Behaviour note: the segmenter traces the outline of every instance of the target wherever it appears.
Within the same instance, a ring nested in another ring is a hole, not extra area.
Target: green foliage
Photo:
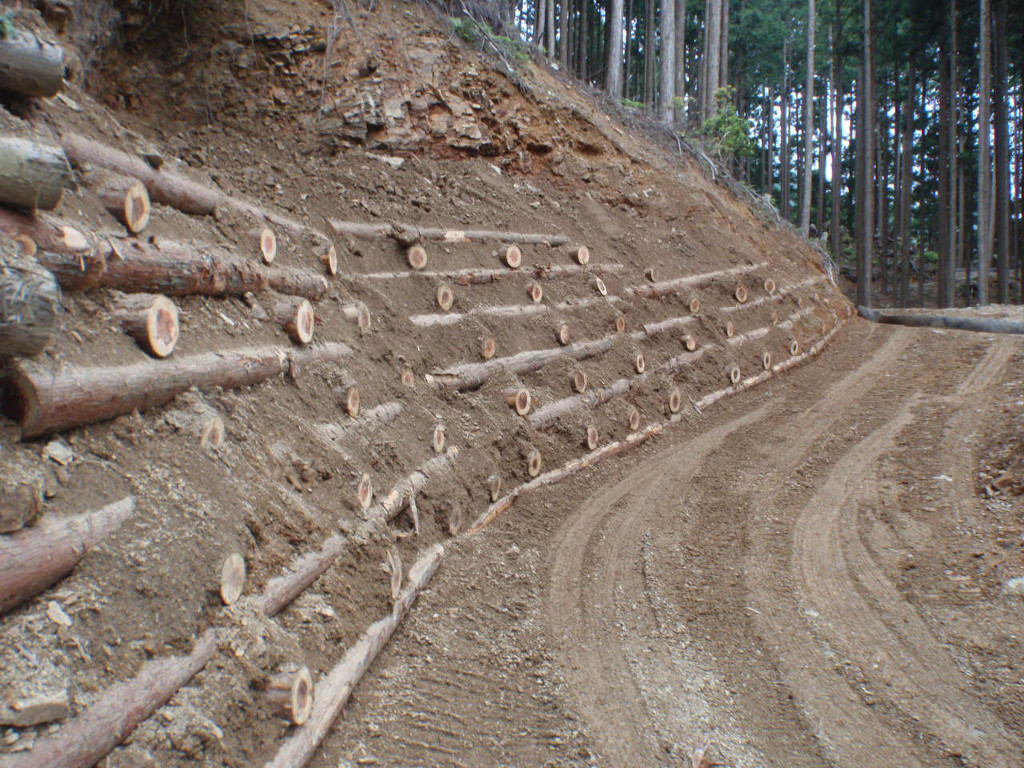
[[[632,109],[643,110],[645,106],[644,102],[639,101],[635,101],[627,98],[622,98],[621,101],[622,106]]]
[[[705,122],[702,131],[705,138],[709,140],[720,157],[729,156],[738,158],[755,156],[756,146],[750,135],[751,122],[738,114],[734,104],[735,89],[730,86],[718,90],[715,95],[715,99],[717,110],[716,114]]]
[[[499,35],[494,32],[490,25],[485,22],[480,22],[469,16],[455,17],[450,18],[453,30],[458,36],[467,41],[482,48],[490,46],[498,53],[505,55],[522,62],[528,61],[530,57],[530,50],[528,45],[522,42],[503,35]]]

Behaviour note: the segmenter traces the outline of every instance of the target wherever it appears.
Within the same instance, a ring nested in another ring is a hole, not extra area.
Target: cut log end
[[[588,449],[592,451],[596,449],[599,443],[599,433],[596,427],[592,425],[589,425],[586,430],[585,440],[585,444]]]
[[[506,247],[503,257],[504,262],[510,269],[518,269],[522,263],[522,254],[518,246],[510,245]]]
[[[562,346],[568,345],[571,341],[568,324],[562,323],[557,327],[555,335],[557,342]]]
[[[624,315],[618,315],[615,320],[615,328],[616,332],[620,333],[624,333],[627,328],[627,323],[626,319]]]
[[[371,505],[373,498],[373,494],[372,481],[369,474],[365,473],[360,476],[357,486],[357,498],[360,506],[363,511],[367,510]]]
[[[60,238],[65,251],[74,253],[92,250],[92,247],[87,237],[80,231],[72,227],[64,225],[60,227]]]
[[[442,311],[447,312],[452,308],[455,299],[453,290],[448,286],[443,284],[438,287],[436,293],[436,302]]]
[[[761,362],[763,370],[770,370],[772,363],[772,358],[771,353],[766,351],[761,356]]]
[[[297,669],[284,670],[271,678],[267,688],[266,695],[271,712],[294,725],[301,725],[306,722],[311,712],[314,700],[314,690],[312,678],[307,666],[302,666]]]
[[[497,501],[501,494],[502,482],[502,478],[500,474],[493,474],[487,478],[489,499],[492,503]]]
[[[530,450],[527,457],[527,469],[530,477],[536,477],[540,475],[542,467],[542,457],[540,451],[535,448]]]
[[[727,374],[731,384],[735,385],[739,383],[742,375],[739,366],[735,364],[730,364],[726,369]]]
[[[735,327],[732,321],[727,321],[725,328],[725,333],[728,338],[732,338],[735,334]]]
[[[766,278],[763,283],[763,287],[766,293],[770,295],[774,295],[777,287],[774,279],[770,278]]]
[[[748,298],[748,294],[747,289],[742,285],[740,285],[735,288],[733,296],[738,303],[746,303]]]
[[[345,407],[347,415],[351,418],[357,418],[360,412],[360,395],[357,387],[353,386],[347,390],[345,400]]]
[[[669,412],[675,414],[680,411],[682,403],[682,398],[681,393],[678,387],[674,387],[669,394],[668,404]]]
[[[530,412],[532,404],[532,398],[528,388],[521,387],[505,391],[504,396],[506,401],[515,411],[519,416],[525,416]]]
[[[262,229],[259,236],[259,246],[261,257],[265,264],[270,264],[275,260],[277,253],[277,239],[273,229],[268,226]]]
[[[359,310],[357,317],[357,324],[361,332],[365,333],[370,330],[372,323],[372,317],[369,308],[363,304]]]
[[[628,415],[628,426],[631,432],[635,432],[639,430],[641,421],[641,416],[640,412],[636,407],[632,407]]]
[[[403,568],[400,556],[396,549],[390,548],[387,552],[387,567],[390,577],[390,591],[392,600],[397,600],[401,592],[401,588],[403,581]]]
[[[789,346],[789,352],[791,356],[795,356],[800,354],[800,346],[799,341],[795,340],[791,340]]]
[[[334,245],[331,245],[321,254],[320,258],[329,276],[335,276],[338,271],[338,260],[337,251]]]
[[[439,454],[445,449],[445,429],[443,425],[438,424],[433,427],[431,442],[432,448],[435,454]]]
[[[585,245],[579,245],[574,248],[573,256],[575,260],[579,265],[584,266],[589,263],[590,257],[589,248]]]
[[[586,372],[582,369],[576,369],[571,376],[570,379],[571,386],[574,392],[583,393],[587,389],[588,383],[588,378]]]
[[[229,606],[235,603],[242,596],[246,575],[246,567],[244,557],[238,553],[232,553],[225,560],[222,566],[221,573],[220,595],[223,603]]]
[[[481,344],[481,355],[484,360],[491,360],[496,354],[497,350],[497,346],[495,338],[491,336],[484,338]]]
[[[296,343],[302,345],[308,344],[313,339],[315,324],[315,315],[312,305],[309,300],[304,298],[297,301],[293,300],[286,300],[279,303],[277,307],[278,317],[289,337]]]
[[[687,334],[681,337],[681,341],[684,347],[687,351],[692,352],[696,350],[698,345],[694,337],[689,334]]]
[[[213,417],[204,427],[200,436],[200,443],[203,448],[208,447],[219,448],[223,446],[225,438],[225,426],[222,418],[218,415]]]
[[[415,385],[415,376],[411,368],[404,368],[400,375],[400,380],[403,386],[409,388],[413,388]]]
[[[695,297],[690,299],[688,306],[689,310],[692,315],[695,315],[699,313],[701,308],[701,303],[699,299]]]
[[[607,286],[601,278],[595,277],[593,284],[597,292],[602,296],[607,296],[608,292]]]
[[[528,286],[528,294],[533,303],[540,303],[543,299],[543,288],[538,282],[532,281]]]
[[[127,296],[115,303],[115,316],[126,333],[134,338],[145,351],[154,357],[165,358],[171,355],[174,350],[179,337],[179,323],[178,310],[173,301],[162,295],[152,296],[143,294]]]
[[[406,253],[407,261],[410,267],[415,270],[421,270],[425,268],[428,262],[428,256],[426,250],[422,245],[417,244],[410,247]]]
[[[648,281],[653,283],[657,281],[657,276],[656,272],[654,268],[647,268],[644,272],[644,276]]]
[[[643,374],[646,368],[646,363],[644,355],[639,353],[634,356],[634,368],[637,374]]]
[[[123,184],[119,184],[100,190],[99,195],[107,210],[133,234],[137,234],[143,231],[149,224],[151,213],[151,204],[148,192],[144,184],[137,180],[128,180]]]

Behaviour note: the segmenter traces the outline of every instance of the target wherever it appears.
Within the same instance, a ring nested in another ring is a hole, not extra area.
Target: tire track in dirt
[[[619,482],[586,499],[558,533],[553,547],[548,620],[551,636],[560,647],[569,686],[609,764],[627,766],[656,763],[665,755],[633,675],[618,629],[621,625],[617,603],[618,592],[633,600],[644,593],[643,577],[636,567],[647,516],[680,500],[680,489],[685,489],[700,469],[706,457],[732,433],[763,419],[768,410],[765,406],[702,435],[655,458]]]

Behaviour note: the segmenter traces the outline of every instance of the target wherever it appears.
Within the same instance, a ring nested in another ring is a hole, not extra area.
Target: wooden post
[[[14,137],[0,137],[0,202],[21,208],[51,210],[57,207],[64,189],[71,181],[71,167],[63,150],[59,147]]]
[[[14,92],[33,97],[53,97],[62,90],[65,72],[65,57],[63,49],[59,46],[42,41],[32,34],[19,30],[0,39],[0,89]]]
[[[176,345],[179,335],[178,309],[174,302],[162,295],[140,294],[130,294],[114,300],[113,313],[115,319],[127,334],[131,336],[148,354],[158,358],[164,358],[171,355]]]
[[[135,497],[128,497],[96,511],[61,520],[46,520],[37,526],[0,537],[0,613],[5,612],[62,579],[92,549],[120,527],[135,509]]]
[[[60,310],[60,292],[55,279],[51,273],[30,259],[7,257],[14,246],[8,243],[0,243],[0,357],[11,355],[34,357],[44,350],[54,336],[57,316]]]

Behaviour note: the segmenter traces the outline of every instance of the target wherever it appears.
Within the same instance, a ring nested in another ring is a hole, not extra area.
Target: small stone
[[[1024,597],[1024,577],[1016,577],[1009,580],[1004,584],[1003,593],[1009,595]]]
[[[62,466],[68,465],[74,458],[74,452],[68,445],[60,440],[53,440],[44,447],[43,451],[43,455]]]
[[[59,626],[70,627],[73,622],[71,618],[56,601],[49,601],[47,607],[46,616]]]
[[[17,727],[28,727],[65,719],[70,716],[70,703],[68,694],[65,689],[54,693],[39,695],[12,703],[11,708],[14,712],[0,712],[0,723]]]

